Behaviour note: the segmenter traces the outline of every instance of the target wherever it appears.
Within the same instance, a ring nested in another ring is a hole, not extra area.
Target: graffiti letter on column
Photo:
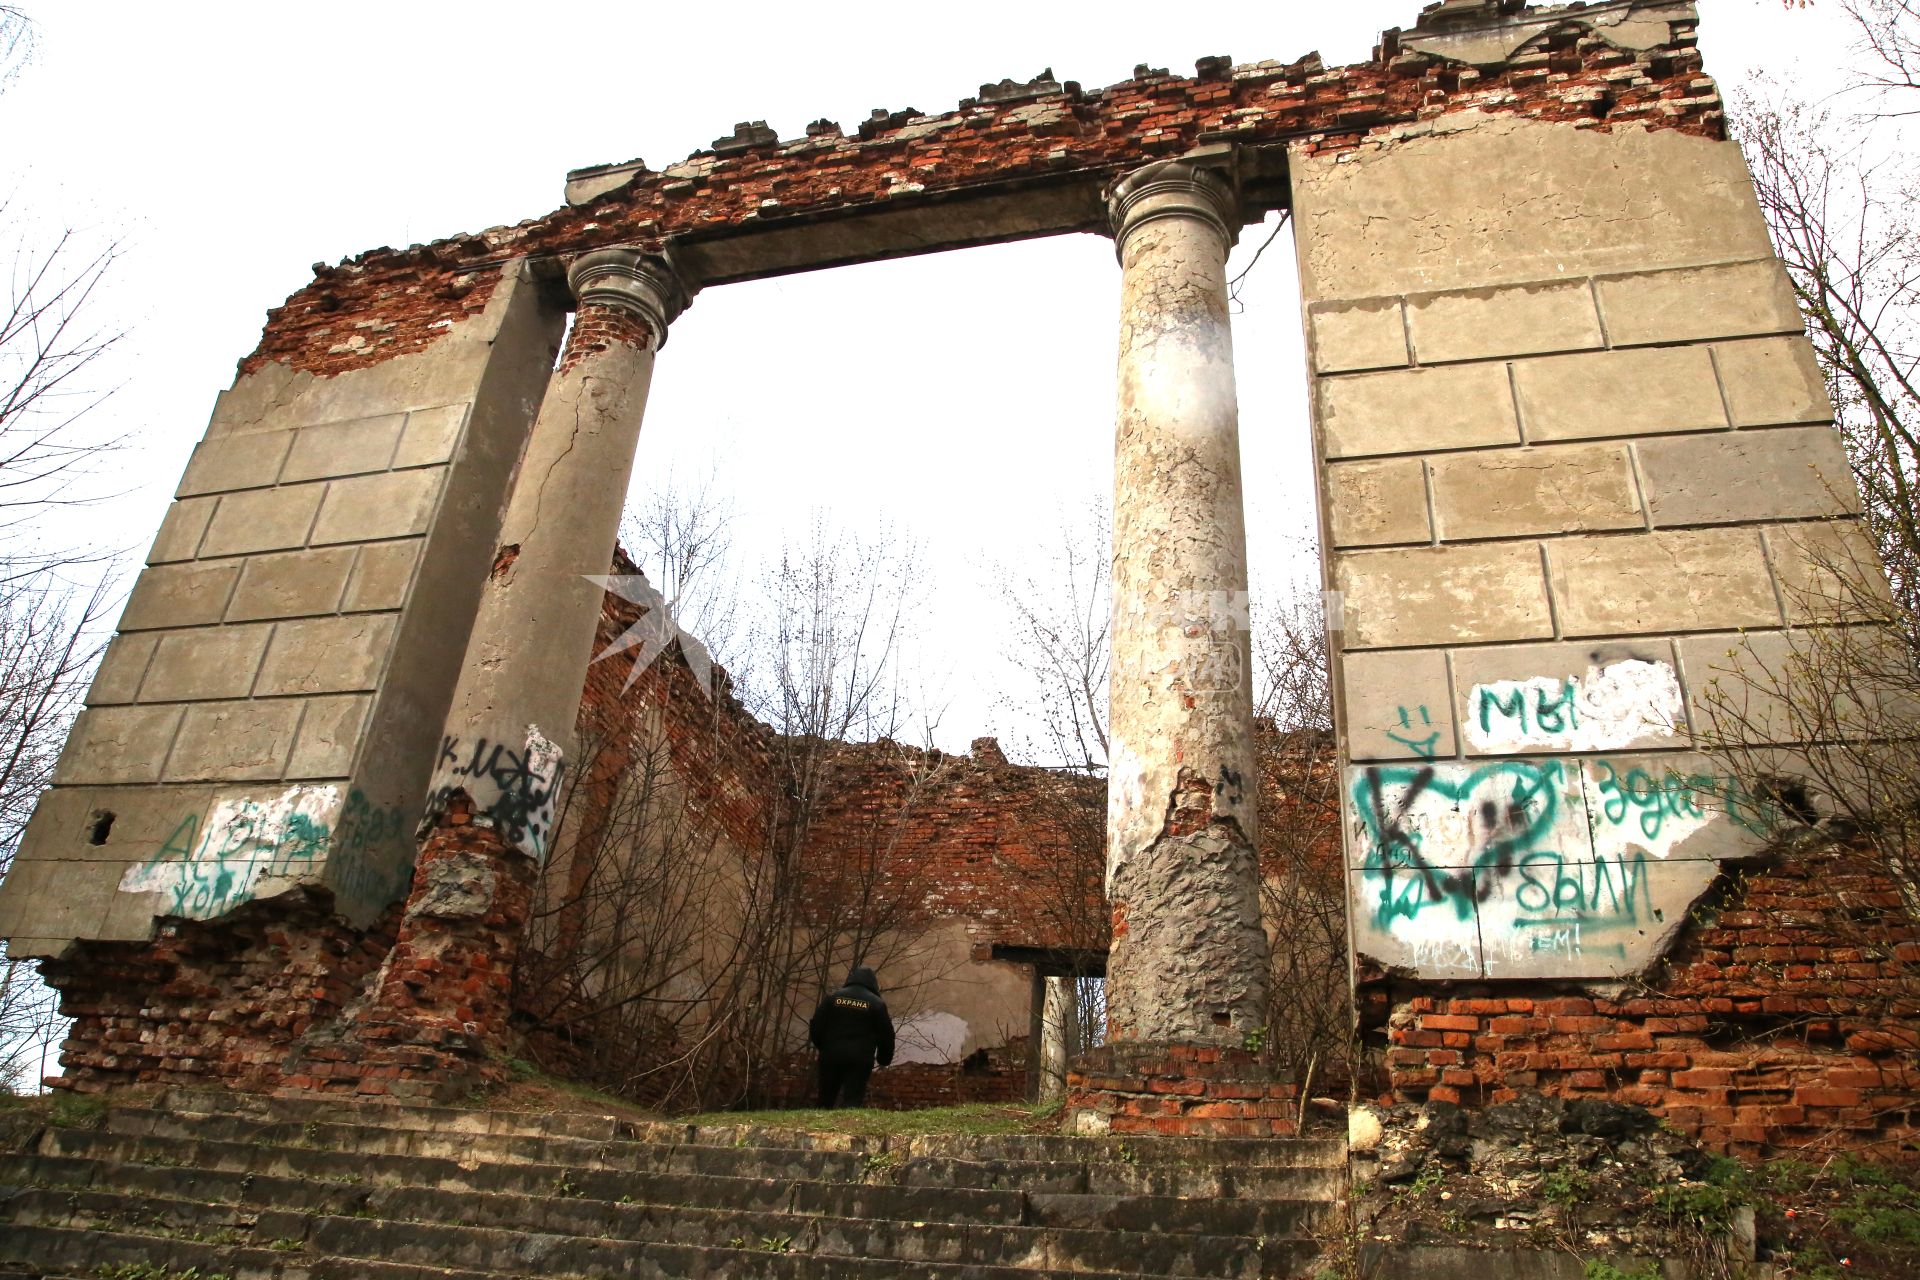
[[[433,786],[419,832],[422,836],[438,820],[453,792],[465,792],[475,804],[475,822],[498,830],[503,839],[543,862],[554,823],[554,811],[565,769],[562,751],[535,726],[529,724],[523,748],[479,738],[469,745],[451,736],[443,739]]]

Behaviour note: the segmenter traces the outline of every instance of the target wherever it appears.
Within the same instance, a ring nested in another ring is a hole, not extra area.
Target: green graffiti
[[[1670,768],[1657,776],[1643,767],[1631,766],[1621,773],[1609,760],[1592,761],[1594,789],[1600,798],[1599,818],[1615,825],[1633,824],[1647,841],[1657,839],[1670,820],[1705,821],[1714,811],[1724,812],[1729,819],[1750,834],[1765,836],[1778,827],[1780,816],[1776,804],[1753,794],[1731,777],[1704,773],[1683,774]]]
[[[1505,696],[1495,691],[1495,686],[1478,686],[1475,711],[1482,734],[1491,734],[1494,715],[1517,721],[1523,734],[1536,733],[1555,735],[1570,733],[1578,727],[1577,699],[1578,683],[1572,679],[1561,679],[1556,687],[1551,680],[1539,679],[1510,685]]]
[[[1389,739],[1404,746],[1415,755],[1425,759],[1432,759],[1437,754],[1437,745],[1441,735],[1440,730],[1433,728],[1430,713],[1424,704],[1410,710],[1404,705],[1396,708],[1400,727],[1405,733],[1388,731],[1386,735]],[[1418,717],[1420,727],[1429,730],[1423,734],[1415,734],[1414,729],[1414,716]]]
[[[1576,924],[1605,927],[1637,922],[1652,909],[1647,881],[1645,854],[1598,856],[1591,861],[1568,862],[1558,854],[1539,854],[1522,860],[1518,869],[1520,881],[1512,895],[1520,913],[1514,922],[1519,926]]]
[[[1522,858],[1535,852],[1555,826],[1565,774],[1561,760],[1489,762],[1454,780],[1441,776],[1434,765],[1366,768],[1355,782],[1351,798],[1370,839],[1363,870],[1379,887],[1374,909],[1375,924],[1384,928],[1397,918],[1413,919],[1432,906],[1450,906],[1459,921],[1473,919],[1476,903],[1492,893],[1496,882],[1513,874]],[[1435,866],[1423,848],[1424,833],[1409,820],[1416,805],[1429,793],[1466,807],[1474,846],[1465,852],[1466,866],[1448,870]]]

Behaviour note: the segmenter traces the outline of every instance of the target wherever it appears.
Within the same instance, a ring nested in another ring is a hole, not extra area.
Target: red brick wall
[[[1077,1123],[1115,1134],[1157,1134],[1173,1136],[1248,1137],[1290,1136],[1297,1132],[1299,1085],[1276,1078],[1271,1062],[1261,1053],[1226,1048],[1132,1042],[1100,1046],[1074,1064],[1068,1073],[1066,1107]]]
[[[380,963],[395,937],[398,909],[375,928],[361,933],[331,914],[329,902],[298,892],[268,901],[255,901],[216,921],[173,920],[162,924],[151,943],[79,942],[61,959],[44,963],[43,974],[61,994],[61,1012],[75,1020],[60,1054],[64,1074],[49,1083],[83,1092],[132,1083],[222,1083],[246,1090],[278,1085],[282,1065],[294,1040],[337,1017]]]
[[[983,739],[971,756],[942,755],[885,742],[842,746],[832,752],[824,795],[804,838],[807,856],[823,870],[811,889],[824,898],[870,879],[883,895],[909,895],[924,906],[927,919],[963,919],[981,960],[992,946],[1105,948],[1105,910],[1099,894],[1104,865],[1105,780],[1006,763],[996,744]]]
[[[644,349],[653,345],[654,336],[650,325],[625,308],[587,303],[577,309],[558,369],[563,374],[591,355],[608,350],[617,345]]]
[[[1541,982],[1417,987],[1378,978],[1361,988],[1363,1015],[1385,1026],[1392,1089],[1398,1098],[1497,1103],[1521,1091],[1606,1098],[1646,1106],[1712,1148],[1752,1153],[1766,1145],[1855,1144],[1920,1135],[1920,946],[1896,944],[1875,916],[1899,908],[1893,887],[1839,854],[1795,855],[1783,865],[1740,875],[1717,906],[1695,908],[1695,920],[1659,971],[1611,998],[1574,993]]]

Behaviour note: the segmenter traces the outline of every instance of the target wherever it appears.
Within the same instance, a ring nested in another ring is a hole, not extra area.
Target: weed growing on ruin
[[[1585,1199],[1590,1189],[1590,1180],[1584,1172],[1570,1166],[1563,1165],[1544,1177],[1541,1186],[1542,1197],[1548,1201],[1566,1208],[1570,1208]]]
[[[203,1272],[196,1267],[179,1270],[171,1270],[158,1264],[149,1262],[103,1264],[95,1268],[93,1274],[101,1280],[233,1280],[227,1272]]]
[[[551,1183],[551,1190],[555,1196],[563,1198],[580,1198],[584,1193],[571,1179],[567,1173],[563,1172],[554,1177]]]
[[[1593,1259],[1586,1262],[1584,1268],[1584,1280],[1662,1280],[1662,1273],[1658,1264],[1652,1261],[1645,1262],[1630,1270],[1622,1268],[1609,1261],[1601,1259]]]
[[[297,1252],[305,1250],[304,1241],[288,1237],[278,1237],[269,1242],[269,1249],[280,1252]]]
[[[786,1253],[790,1251],[793,1240],[791,1235],[782,1234],[763,1237],[759,1247],[762,1251],[774,1253]]]
[[[50,1118],[53,1124],[61,1128],[95,1130],[104,1125],[108,1108],[104,1102],[95,1098],[69,1094],[62,1094],[54,1099],[50,1109]]]

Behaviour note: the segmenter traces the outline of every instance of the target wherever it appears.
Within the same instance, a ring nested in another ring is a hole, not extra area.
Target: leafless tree
[[[1272,941],[1269,1024],[1276,1062],[1302,1081],[1335,1084],[1350,1071],[1353,1039],[1345,889],[1340,838],[1339,771],[1334,737],[1326,620],[1316,581],[1305,571],[1270,579],[1254,594],[1250,610],[1255,681],[1256,743],[1260,768],[1260,857],[1264,914]],[[1294,563],[1312,565],[1314,550],[1310,538],[1298,541]]]
[[[1003,702],[1026,756],[1045,756],[1041,762],[1092,771],[1105,768],[1108,751],[1107,724],[1110,606],[1110,515],[1104,498],[1089,498],[1070,520],[1063,522],[1051,554],[1040,559],[1040,572],[999,570],[1001,596],[1010,620],[1004,657],[1019,677],[1017,691]]]
[[[898,674],[915,602],[910,548],[836,535],[822,521],[768,569],[747,643],[752,668],[766,677],[740,704],[724,671],[708,691],[675,645],[627,679],[635,655],[616,658],[582,711],[582,762],[562,806],[554,856],[541,885],[517,1003],[544,1031],[534,1041],[570,1060],[555,1063],[631,1096],[673,1107],[704,1108],[763,1100],[788,1077],[814,1000],[852,964],[925,972],[926,882],[896,854],[904,821],[947,767],[940,753],[897,744],[908,714]],[[682,598],[702,590],[699,576],[727,562],[726,532],[705,492],[696,488],[678,511],[660,503],[649,511],[656,563],[673,566]],[[858,776],[871,802],[856,815],[836,814],[832,840],[819,838],[825,799],[851,775]],[[630,624],[640,608],[621,601],[603,627],[605,641]]]
[[[119,251],[116,242],[89,251],[78,234],[66,229],[44,243],[19,232],[10,248],[5,308],[0,311],[0,878],[10,870],[27,819],[47,782],[100,650],[97,636],[111,593],[103,557],[47,545],[36,525],[56,508],[100,499],[91,465],[111,444],[86,431],[85,417],[108,391],[101,386],[99,363],[120,336],[96,323],[99,289]],[[38,1071],[62,1025],[54,998],[30,963],[8,959],[0,943],[0,1091],[37,1087]],[[0,92],[9,87],[34,56],[37,31],[22,7],[0,4]],[[0,201],[0,225],[17,225],[5,201]]]
[[[100,500],[93,463],[112,445],[90,431],[86,416],[103,398],[100,362],[119,337],[94,323],[99,289],[117,253],[116,245],[90,252],[68,231],[41,247],[19,240],[13,248],[6,305],[0,312],[0,877],[9,870],[27,819],[45,786],[100,652],[100,632],[113,594],[104,556],[48,545],[39,526],[57,508]],[[28,965],[0,953],[0,1088],[25,1086],[58,1024],[51,997]],[[0,8],[0,67],[24,46],[18,11]]]
[[[36,45],[36,32],[32,21],[21,7],[9,5],[0,5],[0,92],[9,85],[32,59]]]
[[[1856,1018],[1920,1012],[1920,973],[1896,957],[1920,937],[1920,574],[1920,228],[1912,212],[1920,175],[1909,158],[1906,118],[1919,108],[1920,9],[1905,0],[1849,0],[1843,6],[1859,33],[1847,92],[1829,104],[1807,103],[1786,87],[1769,83],[1737,100],[1734,120],[1773,240],[1795,290],[1847,450],[1851,475],[1823,477],[1839,505],[1858,493],[1863,519],[1799,525],[1783,532],[1785,560],[1801,567],[1783,587],[1791,623],[1783,636],[1741,637],[1697,684],[1696,738],[1734,783],[1715,803],[1779,848],[1834,864],[1823,878],[1834,904],[1821,926],[1879,978],[1854,975],[1836,986],[1836,1013],[1850,1000]]]
[[[677,467],[669,467],[656,486],[627,508],[621,523],[620,539],[669,608],[680,630],[699,639],[714,660],[739,675],[744,654],[739,651],[741,580],[732,561],[732,527],[737,512],[731,500],[718,491],[718,468],[711,466],[696,478],[682,480]]]

